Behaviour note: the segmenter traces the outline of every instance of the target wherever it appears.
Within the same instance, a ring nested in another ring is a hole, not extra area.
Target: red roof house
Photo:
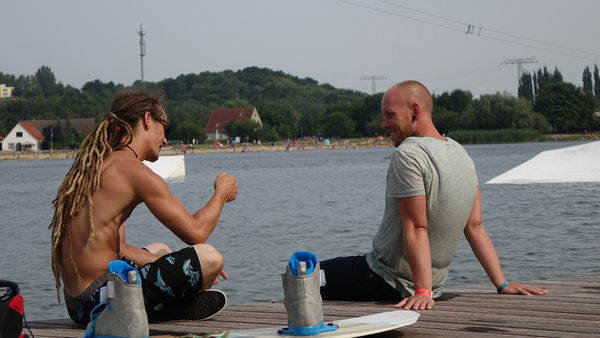
[[[248,119],[256,121],[262,126],[262,122],[256,108],[252,107],[250,108],[235,108],[215,109],[211,111],[211,114],[206,125],[205,129],[208,141],[215,141],[229,138],[225,133],[225,127],[230,121],[234,119],[242,121],[248,120]]]

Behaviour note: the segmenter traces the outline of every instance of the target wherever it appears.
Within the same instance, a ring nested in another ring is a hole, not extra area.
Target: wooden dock
[[[584,277],[534,281],[527,282],[549,290],[550,294],[542,296],[517,296],[496,294],[494,288],[490,284],[447,288],[441,299],[436,302],[434,309],[427,311],[420,311],[421,316],[415,324],[373,336],[382,338],[397,337],[428,337],[479,336],[492,337],[496,336],[561,337],[600,337],[600,275]],[[221,313],[210,320],[202,321],[174,321],[150,325],[151,335],[181,335],[240,329],[260,328],[286,325],[287,315],[282,302],[260,302],[240,305],[230,305]],[[333,321],[345,318],[394,310],[391,303],[365,302],[334,302],[326,301],[323,307],[326,321]],[[76,326],[68,319],[28,322],[34,337],[83,337],[84,328]],[[24,333],[29,334],[25,328]]]

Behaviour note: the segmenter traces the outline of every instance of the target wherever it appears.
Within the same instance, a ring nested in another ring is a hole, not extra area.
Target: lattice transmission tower
[[[531,63],[538,63],[535,56],[527,58],[519,58],[511,59],[503,58],[504,61],[500,63],[500,65],[504,65],[517,64],[518,66],[518,70],[517,87],[518,85],[520,80],[523,72],[522,69],[522,64]]]
[[[372,94],[375,94],[376,92],[376,80],[388,79],[383,75],[367,75],[362,77],[361,76],[361,80],[371,80],[372,82],[371,88],[372,92]]]

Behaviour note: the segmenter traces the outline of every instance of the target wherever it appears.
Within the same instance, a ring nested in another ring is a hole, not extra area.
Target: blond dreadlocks
[[[60,303],[59,289],[61,285],[62,241],[65,235],[70,242],[71,236],[70,225],[71,219],[80,212],[81,206],[87,203],[88,208],[89,234],[86,245],[90,249],[94,236],[93,209],[92,194],[100,184],[103,160],[114,151],[122,149],[131,143],[133,136],[133,128],[147,111],[159,115],[162,104],[162,92],[152,93],[140,90],[125,90],[116,95],[111,106],[111,112],[106,115],[89,135],[85,138],[75,159],[70,169],[58,190],[56,198],[52,202],[54,213],[50,226],[51,232],[52,269],[54,274],[58,300]],[[70,250],[70,258],[78,279],[78,284],[82,281]]]

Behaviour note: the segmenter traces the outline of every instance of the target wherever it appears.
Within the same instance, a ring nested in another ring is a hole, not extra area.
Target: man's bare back
[[[206,242],[216,226],[225,204],[237,198],[236,178],[221,172],[214,181],[214,193],[205,205],[192,214],[188,212],[181,201],[171,193],[164,180],[143,164],[143,160],[156,161],[162,146],[167,145],[167,134],[171,125],[161,104],[161,96],[143,91],[126,90],[117,94],[109,112],[84,141],[53,202],[55,213],[49,228],[52,230],[52,265],[58,291],[62,283],[66,296],[67,308],[72,319],[79,323],[85,323],[91,310],[99,300],[98,292],[111,261],[126,258],[145,271],[142,277],[146,306],[152,309],[161,296],[151,297],[162,291],[150,290],[166,281],[180,291],[177,295],[169,291],[170,303],[176,304],[193,294],[211,287],[218,279],[219,275],[228,278],[223,269],[223,258],[217,250]],[[154,243],[142,249],[128,244],[125,239],[125,222],[139,203],[144,203],[155,217],[189,247],[173,252],[163,243]],[[175,268],[170,270],[159,265],[165,258]],[[194,274],[192,279],[188,280],[190,273]]]
[[[136,195],[130,180],[132,174],[146,177],[147,182],[153,182],[155,174],[140,161],[136,159],[131,151],[125,149],[113,153],[104,160],[99,188],[93,193],[92,198],[94,206],[94,234],[91,244],[88,248],[87,242],[89,235],[89,211],[87,203],[81,208],[80,213],[73,218],[70,226],[71,232],[71,237],[66,239],[62,247],[62,269],[64,288],[67,293],[73,296],[80,294],[87,286],[107,271],[109,261],[120,259],[119,227],[127,220],[133,210],[141,201]],[[79,282],[75,267],[81,279]]]

